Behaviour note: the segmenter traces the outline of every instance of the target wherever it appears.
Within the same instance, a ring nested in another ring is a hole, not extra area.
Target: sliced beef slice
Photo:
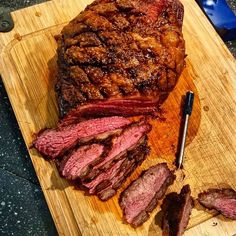
[[[134,227],[137,227],[143,224],[149,217],[149,213],[153,211],[153,209],[157,206],[158,200],[162,198],[167,190],[168,186],[172,184],[175,178],[175,176],[168,168],[166,163],[162,163],[151,167],[147,170],[141,174],[141,176],[137,179],[121,194],[120,199],[120,205],[123,212],[123,217],[125,221],[130,224]]]
[[[225,188],[221,189],[209,189],[206,191],[198,195],[198,201],[204,206],[209,209],[215,209],[220,212],[220,213],[226,217],[231,219],[236,220],[236,192],[232,189],[228,188]]]
[[[69,150],[75,147],[76,144],[80,143],[84,143],[89,141],[92,139],[104,139],[108,137],[108,136],[117,132],[120,132],[122,128],[130,124],[132,122],[127,119],[123,117],[113,116],[115,117],[108,117],[88,120],[75,124],[61,128],[55,129],[47,129],[39,133],[37,138],[34,140],[33,145],[42,155],[53,159],[63,155]]]
[[[60,164],[59,170],[62,176],[68,179],[74,180],[75,179],[80,178],[87,174],[91,166],[100,161],[101,161],[101,155],[103,154],[104,150],[104,146],[100,144],[94,144],[90,145],[87,145],[80,147],[72,152],[72,153],[64,157]]]
[[[120,135],[115,137],[112,141],[112,146],[106,157],[97,165],[95,165],[88,175],[84,177],[83,185],[89,189],[89,194],[94,194],[111,185],[113,185],[111,181],[120,171],[122,164],[128,157],[128,152],[135,149],[143,143],[146,138],[146,134],[150,131],[151,127],[150,125],[145,123],[141,121],[141,122],[137,123],[126,128]]]
[[[163,236],[182,236],[188,224],[191,211],[193,207],[193,200],[191,196],[191,192],[190,187],[189,185],[185,185],[182,189],[180,193],[180,194],[175,193],[175,192],[168,194],[164,200],[162,205],[161,207],[164,213],[163,216],[162,222]]]
[[[124,162],[123,162],[117,175],[114,176],[110,181],[110,185],[107,187],[101,190],[97,194],[100,200],[105,201],[107,200],[116,194],[117,189],[119,189],[123,182],[125,182],[127,178],[131,175],[138,166],[141,165],[150,151],[150,149],[147,145],[147,139],[145,139],[140,146],[129,152],[128,151],[127,157]]]
[[[122,164],[125,160],[125,158],[122,158],[114,164],[111,168],[104,172],[103,172],[94,179],[91,181],[87,183],[85,182],[83,182],[83,184],[88,190],[89,194],[96,194],[96,192],[98,192],[102,189],[108,187],[110,184],[111,186],[111,181],[110,181],[119,171]]]
[[[112,164],[115,161],[121,157],[125,155],[126,155],[127,151],[131,150],[138,146],[143,139],[146,133],[147,134],[151,129],[151,125],[147,124],[146,123],[142,121],[127,127],[121,134],[113,138],[112,143],[111,149],[107,156],[104,158],[105,159],[93,168],[88,176],[88,178],[92,178],[102,171],[103,171],[109,168]]]

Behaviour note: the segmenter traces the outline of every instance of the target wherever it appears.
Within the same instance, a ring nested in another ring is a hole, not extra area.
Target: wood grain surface
[[[60,235],[161,235],[158,213],[159,207],[152,213],[150,219],[141,227],[135,230],[129,226],[122,223],[122,215],[117,200],[120,192],[143,170],[156,163],[167,162],[172,169],[177,146],[181,117],[180,113],[182,96],[190,89],[194,91],[196,95],[193,113],[191,117],[187,143],[184,173],[177,173],[178,177],[176,182],[168,191],[179,191],[183,184],[190,183],[193,195],[196,199],[199,192],[210,187],[232,186],[236,190],[236,92],[236,65],[235,60],[196,4],[194,0],[182,0],[185,7],[184,30],[187,52],[186,66],[176,87],[163,106],[165,120],[152,120],[153,129],[149,136],[149,143],[152,148],[151,154],[141,167],[130,177],[116,196],[104,204],[95,197],[84,196],[82,191],[75,190],[75,187],[65,180],[60,178],[54,164],[46,161],[33,149],[28,150],[58,231]],[[52,127],[56,124],[58,115],[54,91],[54,78],[56,62],[56,43],[54,37],[68,21],[77,15],[91,1],[59,0],[38,5],[12,13],[16,28],[9,33],[0,33],[0,68],[4,83],[26,144],[29,149],[35,133],[46,127]],[[211,218],[217,213],[213,211],[207,211],[197,204],[192,214],[187,235],[233,235],[236,231],[236,223],[225,221],[223,217]],[[215,221],[219,223],[215,226],[211,226]],[[184,180],[180,177],[185,175]]]

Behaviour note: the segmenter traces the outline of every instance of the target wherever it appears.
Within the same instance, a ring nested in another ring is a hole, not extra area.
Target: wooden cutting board
[[[143,164],[124,185],[121,190],[125,188],[144,169],[156,163],[166,162],[173,168],[172,164],[176,150],[180,123],[181,98],[189,88],[194,91],[196,95],[193,114],[190,122],[185,159],[184,180],[178,175],[177,181],[168,191],[179,191],[183,184],[190,183],[193,195],[196,199],[199,192],[210,187],[232,186],[236,190],[236,65],[235,60],[203,14],[194,0],[182,0],[185,7],[184,30],[187,52],[186,67],[175,89],[163,106],[165,120],[158,120],[152,121],[153,129],[149,137],[149,143],[152,148],[151,154]],[[9,33],[0,33],[0,68],[4,83],[27,147],[30,147],[34,134],[44,127],[53,127],[57,121],[57,108],[54,91],[54,83],[56,43],[54,37],[68,21],[77,15],[91,0],[59,0],[38,5],[12,13],[16,28]],[[159,218],[154,216],[159,211],[159,207],[152,213],[150,219],[141,227],[135,230],[129,226],[122,223],[122,215],[118,203],[118,195],[105,203],[100,202],[96,197],[84,196],[83,192],[75,190],[74,186],[59,176],[54,164],[46,161],[33,149],[29,149],[30,156],[58,231],[60,235],[160,235],[160,229],[158,225]],[[193,227],[217,214],[213,211],[206,211],[196,203],[196,207],[193,211],[189,227]],[[191,229],[186,235],[191,235],[191,232],[198,232]]]

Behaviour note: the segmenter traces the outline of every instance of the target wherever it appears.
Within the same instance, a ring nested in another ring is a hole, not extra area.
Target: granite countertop
[[[226,42],[226,44],[229,49],[236,59],[236,40],[232,41]],[[226,0],[229,6],[230,6],[236,16],[236,0]]]
[[[41,189],[26,148],[6,92],[1,79],[0,80],[0,177],[1,181],[0,188],[0,235],[14,235],[19,236],[38,235],[42,236],[47,235],[53,236],[58,234],[57,233],[54,223],[50,214]],[[38,3],[45,2],[45,0],[1,0],[0,6],[8,7],[13,11],[17,9],[26,7]],[[236,58],[236,40],[226,44]],[[236,0],[227,0],[232,9],[236,12]]]

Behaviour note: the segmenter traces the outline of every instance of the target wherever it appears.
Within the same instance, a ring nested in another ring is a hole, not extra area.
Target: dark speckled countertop
[[[42,192],[27,151],[10,104],[5,90],[0,78],[0,183],[0,235],[29,236],[27,235],[52,236],[57,235],[57,233]],[[0,0],[0,6],[8,7],[13,11],[17,9],[26,7],[38,3],[45,2],[45,0]],[[236,40],[231,42],[226,43],[232,53],[236,58]],[[227,0],[232,9],[236,12],[236,0]]]

